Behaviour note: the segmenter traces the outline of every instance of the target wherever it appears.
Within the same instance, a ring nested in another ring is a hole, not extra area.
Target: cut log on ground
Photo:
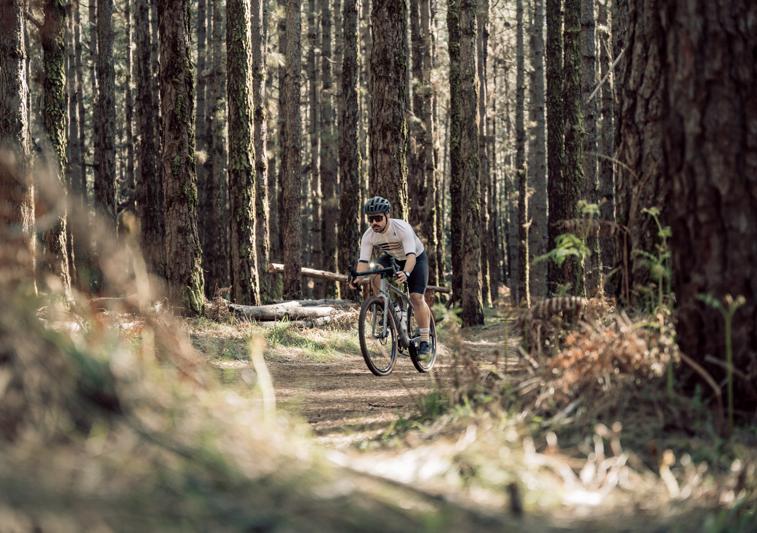
[[[249,319],[261,321],[269,321],[287,319],[293,320],[322,318],[335,314],[337,311],[336,307],[330,306],[317,306],[302,305],[298,300],[276,304],[257,306],[251,306],[235,304],[229,304],[229,309],[235,313]]]
[[[306,267],[301,267],[301,272],[302,276],[333,281],[346,283],[348,279],[346,275],[328,271],[318,270]],[[268,272],[275,273],[283,273],[284,269],[284,265],[279,263],[269,263]],[[427,292],[451,293],[451,289],[447,287],[437,286],[427,286]]]

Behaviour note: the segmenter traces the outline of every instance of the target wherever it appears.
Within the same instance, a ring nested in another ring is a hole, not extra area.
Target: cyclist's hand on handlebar
[[[406,282],[408,278],[407,277],[406,273],[402,271],[398,271],[395,275],[395,279],[396,278],[398,282],[402,283]]]

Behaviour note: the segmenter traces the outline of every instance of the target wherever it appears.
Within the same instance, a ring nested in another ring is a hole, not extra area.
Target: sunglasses
[[[368,222],[370,223],[375,222],[379,222],[383,220],[384,216],[383,214],[379,215],[372,215],[368,216]]]

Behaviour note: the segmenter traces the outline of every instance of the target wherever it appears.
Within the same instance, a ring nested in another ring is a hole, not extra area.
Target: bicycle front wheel
[[[393,315],[389,312],[386,316],[386,324],[384,324],[384,301],[382,297],[375,296],[366,300],[362,305],[359,317],[359,338],[361,351],[367,366],[374,375],[385,376],[391,373],[397,357],[397,336]]]

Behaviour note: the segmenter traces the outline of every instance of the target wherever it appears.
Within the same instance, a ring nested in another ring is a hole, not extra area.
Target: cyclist
[[[376,195],[366,202],[363,209],[370,226],[362,236],[357,272],[369,271],[369,263],[373,249],[377,248],[384,253],[378,260],[384,267],[388,267],[393,257],[398,263],[401,269],[396,275],[398,282],[407,282],[410,294],[410,299],[419,329],[420,337],[419,354],[422,359],[430,354],[430,322],[431,312],[424,298],[429,274],[427,257],[422,243],[408,222],[398,219],[390,218],[391,204],[387,199]],[[375,275],[372,284],[374,294],[378,293],[379,278]]]

